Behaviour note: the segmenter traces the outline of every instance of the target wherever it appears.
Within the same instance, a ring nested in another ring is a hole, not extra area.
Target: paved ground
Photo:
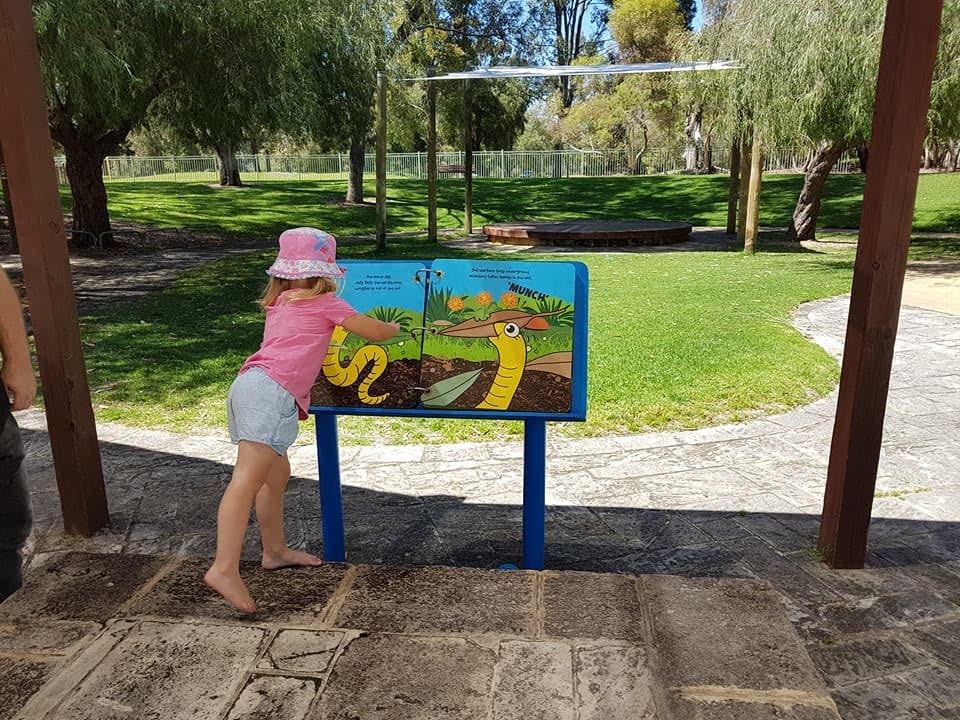
[[[270,574],[249,568],[250,585],[265,609],[252,621],[239,618],[210,596],[198,579],[212,550],[216,506],[231,469],[233,449],[221,434],[193,438],[103,424],[100,433],[112,518],[110,531],[88,540],[64,537],[43,416],[34,410],[19,415],[27,438],[37,523],[26,589],[0,607],[0,717],[34,718],[222,717],[237,718],[758,718],[885,720],[960,718],[960,368],[960,315],[908,307],[902,312],[866,570],[833,572],[816,558],[815,543],[835,402],[834,395],[789,414],[699,431],[578,440],[549,435],[547,572],[492,570],[520,557],[520,443],[341,449],[349,565]],[[288,506],[288,539],[321,552],[314,448],[297,447]],[[842,347],[848,297],[807,304],[796,313],[795,326],[836,356]],[[252,535],[247,557],[257,557]]]

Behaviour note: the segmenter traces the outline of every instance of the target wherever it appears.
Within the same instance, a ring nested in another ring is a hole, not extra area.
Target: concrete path
[[[22,412],[37,519],[26,588],[0,607],[0,718],[228,717],[233,718],[758,718],[888,720],[960,717],[960,319],[956,315],[907,307],[902,312],[866,570],[831,571],[816,557],[815,546],[836,396],[785,415],[698,431],[575,440],[549,435],[547,572],[494,570],[519,559],[522,448],[519,443],[341,449],[349,566],[271,573],[246,569],[261,615],[240,619],[201,586],[200,572],[213,549],[216,508],[235,453],[223,434],[189,437],[101,424],[100,433],[112,518],[110,531],[88,540],[64,536],[42,413]],[[295,475],[288,492],[289,541],[321,552],[314,449],[300,445],[292,454]],[[801,332],[839,356],[849,298],[836,298],[802,306],[794,319]],[[255,562],[258,544],[251,531],[246,555]]]

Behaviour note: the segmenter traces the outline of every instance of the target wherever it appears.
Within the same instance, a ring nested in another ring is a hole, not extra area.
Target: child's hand
[[[399,334],[401,330],[401,325],[397,322],[387,323],[392,327],[393,331],[391,338]]]

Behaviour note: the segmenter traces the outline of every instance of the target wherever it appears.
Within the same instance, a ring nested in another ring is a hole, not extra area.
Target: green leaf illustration
[[[446,407],[458,398],[473,385],[482,372],[478,369],[453,376],[434,383],[421,397],[422,404],[426,407]]]

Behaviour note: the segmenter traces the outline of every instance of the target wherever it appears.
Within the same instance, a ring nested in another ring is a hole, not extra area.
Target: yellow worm
[[[362,369],[372,360],[374,365],[358,387],[358,398],[363,404],[378,405],[388,398],[389,393],[373,396],[368,393],[370,387],[383,373],[388,362],[386,350],[377,345],[366,345],[360,348],[345,368],[340,362],[340,349],[348,333],[344,328],[337,326],[332,333],[329,347],[322,366],[323,375],[333,384],[340,387],[347,387],[356,382]]]
[[[494,336],[489,339],[495,346],[498,352],[498,371],[485,397],[476,407],[480,409],[507,410],[523,376],[526,364],[526,343],[514,323],[494,323]]]

